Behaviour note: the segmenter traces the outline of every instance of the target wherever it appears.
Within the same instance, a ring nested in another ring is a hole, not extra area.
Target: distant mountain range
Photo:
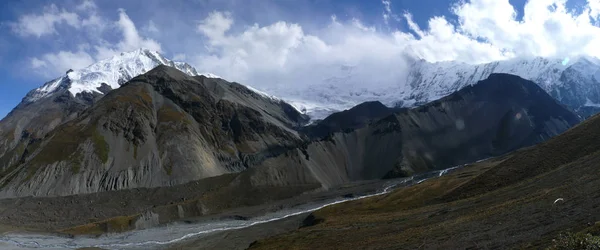
[[[100,61],[80,70],[68,70],[65,75],[46,83],[41,87],[33,90],[29,92],[23,101],[27,103],[33,102],[53,94],[61,90],[67,90],[74,96],[96,95],[105,93],[110,90],[117,88],[134,77],[145,73],[159,65],[164,65],[176,68],[185,73],[192,76],[199,75],[203,75],[210,78],[218,78],[218,76],[208,73],[199,74],[191,65],[183,62],[178,62],[167,59],[157,52],[146,49],[139,49],[135,51],[125,52],[108,59]]]
[[[493,74],[487,79],[440,99],[413,109],[391,109],[377,102],[369,102],[306,126],[309,118],[284,101],[253,90],[245,86],[160,64],[148,72],[130,79],[113,90],[76,92],[70,72],[61,80],[62,84],[33,99],[29,96],[0,123],[0,197],[25,196],[49,196],[91,193],[135,188],[172,186],[224,174],[251,171],[250,186],[274,187],[302,185],[318,185],[327,188],[358,180],[398,177],[444,168],[504,153],[541,142],[562,132],[579,122],[578,117],[551,97],[533,82],[509,74]],[[89,80],[85,86],[111,86],[103,82]],[[129,78],[132,74],[119,74],[119,79]]]
[[[379,95],[381,101],[369,101],[319,120],[302,113],[302,109],[291,105],[285,100],[237,83],[228,82],[209,73],[201,74],[189,64],[168,60],[156,52],[140,49],[107,59],[80,70],[70,70],[64,75],[30,92],[17,107],[0,122],[0,180],[2,196],[79,194],[142,187],[172,186],[199,179],[256,168],[267,171],[253,181],[270,185],[317,184],[327,187],[357,180],[402,176],[447,167],[501,154],[544,141],[581,121],[567,106],[581,112],[586,107],[595,108],[596,78],[592,72],[599,63],[590,58],[579,58],[568,64],[543,59],[508,61],[476,66],[452,63],[431,64],[423,61],[415,61],[408,75],[409,84],[403,85],[404,91],[388,91]],[[327,101],[345,97],[343,91],[335,91],[336,97],[322,99],[322,116],[337,111],[338,106],[328,106]],[[493,71],[507,71],[538,79],[538,84],[510,74],[494,74]],[[350,103],[361,101],[364,96],[356,92],[345,100]],[[335,93],[323,91],[311,98],[316,99]],[[559,96],[565,106],[558,103],[546,91]],[[279,166],[294,166],[293,171],[283,170]],[[311,92],[306,92],[295,99],[307,97]]]
[[[525,59],[514,59],[477,65],[455,62],[446,62],[430,63],[426,61],[407,58],[409,65],[406,77],[393,82],[382,83],[364,83],[361,77],[356,77],[358,71],[357,66],[340,66],[331,68],[331,76],[320,82],[310,82],[301,86],[269,87],[268,83],[264,85],[266,93],[248,86],[247,87],[259,94],[284,100],[314,119],[322,119],[332,113],[348,109],[364,102],[378,101],[389,107],[398,108],[410,108],[439,99],[487,77],[492,73],[508,73],[533,81],[552,96],[584,118],[600,111],[600,60],[592,57],[581,56],[568,60],[537,57]],[[197,69],[186,63],[169,60],[157,52],[144,49],[122,53],[112,58],[100,61],[81,70],[70,70],[63,76],[48,82],[41,87],[33,90],[27,94],[20,106],[31,103],[65,90],[84,103],[91,104],[93,100],[133,78],[150,70],[158,65],[174,67],[189,75],[203,75],[210,78],[220,78],[212,73],[199,73]]]
[[[348,109],[360,103],[368,101],[379,101],[390,107],[414,107],[446,96],[464,87],[485,79],[492,73],[506,73],[516,75],[535,82],[552,96],[573,110],[584,118],[600,111],[600,62],[597,58],[581,56],[568,60],[537,57],[524,59],[514,59],[483,64],[475,65],[458,62],[444,62],[432,63],[422,60],[407,59],[410,63],[405,77],[392,82],[370,82],[358,77],[358,69],[354,66],[342,66],[331,70],[332,76],[320,82],[308,83],[304,86],[279,88],[275,87],[266,91],[289,101],[315,118],[322,119],[333,111]]]
[[[204,76],[191,76],[173,67],[160,65],[145,74],[135,77],[119,88],[90,103],[88,107],[76,96],[61,90],[19,107],[0,123],[0,163],[4,194],[58,195],[117,190],[138,187],[166,186],[185,183],[194,180],[245,170],[268,156],[302,144],[300,136],[292,129],[306,123],[308,119],[288,104],[257,94],[242,85]],[[47,110],[50,106],[54,112],[29,113],[30,109]],[[25,187],[17,183],[27,183]]]
[[[302,225],[287,233],[276,232],[270,238],[254,241],[248,249],[278,249],[292,246],[299,249],[309,249],[315,246],[335,246],[340,249],[350,248],[357,249],[371,248],[376,249],[542,249],[597,249],[600,199],[600,143],[600,116],[594,116],[563,133],[538,145],[514,151],[505,155],[466,165],[438,178],[432,178],[407,188],[402,187],[382,196],[353,201],[318,210],[305,217]]]

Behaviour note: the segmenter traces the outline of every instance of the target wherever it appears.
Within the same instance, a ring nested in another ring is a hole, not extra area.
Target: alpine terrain
[[[424,247],[437,249],[595,249],[600,235],[600,189],[600,175],[597,169],[600,164],[600,116],[596,115],[562,134],[536,146],[516,151],[507,155],[468,165],[439,178],[428,180],[408,188],[402,188],[388,194],[331,206],[295,220],[301,226],[288,226],[289,233],[278,234],[266,239],[253,242],[248,249],[278,249],[292,244],[297,249],[311,249],[315,246],[335,246],[341,248],[416,249]],[[197,241],[177,247],[201,244]],[[246,230],[245,234],[253,233],[253,230]]]
[[[491,73],[508,73],[533,81],[552,96],[584,118],[588,117],[600,111],[600,60],[593,57],[580,56],[571,59],[567,62],[562,58],[545,58],[541,57],[525,58],[519,58],[476,65],[453,61],[431,63],[424,60],[405,59],[409,62],[406,74],[400,74],[396,81],[385,83],[377,82],[371,87],[366,87],[364,82],[359,77],[355,66],[346,66],[334,67],[331,72],[332,77],[324,80],[295,87],[265,86],[267,92],[287,100],[316,119],[321,119],[332,112],[343,110],[366,101],[379,101],[390,107],[415,107],[448,95],[462,88],[487,78]]]
[[[59,250],[336,249],[493,249],[600,250],[600,0],[585,0],[311,1],[238,0],[218,1],[153,1],[45,0],[41,1],[4,1],[0,11],[0,250],[50,249]]]
[[[501,155],[551,139],[579,123],[581,119],[567,107],[557,101],[535,82],[511,74],[491,73],[481,80],[471,82],[448,95],[413,108],[391,108],[378,101],[366,102],[324,118],[312,120],[286,101],[234,82],[229,82],[210,74],[202,74],[187,64],[171,61],[152,51],[141,49],[113,57],[77,71],[72,71],[30,92],[23,100],[0,124],[0,225],[25,230],[40,230],[72,234],[101,234],[148,228],[205,216],[215,219],[220,215],[228,220],[243,221],[264,211],[277,211],[311,201],[353,196],[382,188],[382,179],[428,176],[433,172],[443,174],[443,169]]]
[[[493,74],[486,80],[470,85],[451,95],[414,109],[390,109],[376,102],[362,104],[305,127],[308,118],[287,103],[239,84],[201,75],[188,64],[171,62],[155,52],[142,49],[116,56],[78,71],[73,71],[30,92],[24,99],[0,124],[2,137],[0,193],[4,196],[50,196],[89,193],[144,187],[170,186],[229,173],[239,172],[255,166],[274,165],[274,171],[263,178],[271,184],[281,185],[318,183],[327,188],[358,180],[398,177],[449,167],[504,153],[541,142],[568,129],[579,121],[577,117],[555,101],[534,83],[512,75]],[[284,170],[280,166],[289,166],[294,171]]]

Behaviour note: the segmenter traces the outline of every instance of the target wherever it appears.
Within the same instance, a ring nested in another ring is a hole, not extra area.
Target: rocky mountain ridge
[[[29,92],[24,99],[24,102],[34,102],[51,94],[61,89],[67,89],[73,96],[86,95],[106,94],[108,91],[119,88],[120,86],[134,77],[145,73],[159,65],[164,65],[176,68],[185,73],[192,76],[201,75],[211,78],[220,78],[212,73],[198,73],[196,69],[187,63],[169,60],[156,51],[141,48],[137,50],[129,52],[124,52],[110,58],[95,63],[85,68],[78,70],[68,70],[65,75],[48,82],[42,86]]]
[[[396,79],[383,82],[370,82],[362,77],[358,77],[359,66],[341,66],[336,70],[332,70],[333,81],[329,78],[319,82],[310,82],[300,86],[276,86],[268,88],[268,92],[288,101],[315,119],[322,119],[333,112],[344,110],[367,101],[379,101],[389,107],[399,107],[412,108],[441,98],[486,78],[493,73],[506,73],[516,75],[536,83],[547,92],[562,103],[575,111],[584,118],[596,113],[599,109],[600,97],[600,60],[592,57],[581,56],[569,59],[536,57],[530,58],[517,58],[477,65],[453,61],[431,63],[424,60],[407,58],[408,64],[405,74],[400,74]]]
[[[45,133],[25,127],[19,135],[13,131],[1,139],[9,149],[0,153],[0,196],[56,196],[148,187],[172,186],[195,180],[236,172],[251,171],[250,186],[282,187],[317,184],[327,188],[354,181],[404,176],[452,166],[504,153],[541,142],[564,131],[579,122],[578,117],[558,103],[534,83],[513,75],[493,74],[487,79],[441,99],[413,109],[394,110],[376,102],[362,104],[350,110],[333,115],[310,127],[302,127],[309,119],[287,103],[256,92],[242,85],[204,76],[190,76],[174,68],[161,65],[147,73],[134,78],[77,112],[74,116]],[[53,113],[42,113],[37,119],[53,120]],[[69,93],[62,92],[66,99],[74,97]]]
[[[15,138],[16,146],[2,154],[1,192],[6,196],[40,195],[47,196],[97,192],[142,187],[168,186],[232,172],[238,172],[258,164],[271,155],[302,144],[302,140],[294,128],[305,123],[308,119],[288,104],[258,94],[242,85],[204,76],[190,76],[174,68],[160,65],[147,73],[134,78],[119,88],[105,95],[91,106],[79,113],[77,117],[58,125],[42,137],[27,129]],[[4,141],[12,139],[3,137]]]

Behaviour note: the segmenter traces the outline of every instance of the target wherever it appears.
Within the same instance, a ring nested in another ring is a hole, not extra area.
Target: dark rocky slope
[[[17,163],[25,148],[35,138],[41,138],[61,124],[77,117],[80,112],[82,112],[102,96],[99,94],[79,94],[75,97],[68,91],[69,81],[66,79],[60,82],[56,92],[50,94],[33,102],[29,100],[34,99],[35,90],[31,91],[18,106],[13,109],[7,116],[0,121],[0,168],[5,169]]]
[[[370,102],[365,102],[354,107],[353,108],[332,114],[324,119],[308,126],[300,128],[300,131],[306,134],[313,139],[320,139],[330,135],[336,132],[347,132],[361,128],[374,121],[404,109],[396,108],[390,108],[377,101],[372,101]]]
[[[443,177],[429,180],[409,188],[401,189],[387,195],[336,205],[316,212],[311,215],[318,223],[292,232],[254,243],[249,249],[276,249],[282,247],[298,249],[309,249],[314,246],[335,246],[341,248],[415,249],[422,247],[436,249],[477,249],[481,248],[498,249],[545,249],[561,243],[553,240],[568,232],[600,236],[600,170],[600,116],[596,115],[558,136],[538,145],[520,150],[504,156],[467,166]],[[558,247],[555,249],[580,249]]]
[[[509,74],[492,74],[489,78],[436,101],[411,110],[403,110],[371,123],[364,127],[353,131],[335,133],[322,140],[309,144],[304,152],[306,164],[322,183],[333,185],[353,180],[403,176],[409,175],[415,172],[423,172],[433,169],[441,169],[471,162],[485,158],[504,154],[520,148],[539,143],[561,133],[579,122],[578,117],[553,99],[533,82]]]
[[[262,96],[238,84],[201,76],[192,77],[168,66],[160,66],[145,74],[135,78],[120,88],[109,93],[83,112],[78,117],[60,125],[44,136],[37,133],[23,133],[19,139],[22,143],[17,149],[0,156],[4,159],[19,159],[7,161],[1,173],[2,193],[6,196],[41,195],[59,195],[94,192],[140,187],[167,186],[231,172],[238,172],[260,163],[266,158],[276,155],[302,144],[302,140],[294,128],[306,122],[306,118],[286,103]]]
[[[307,119],[286,103],[258,94],[241,85],[203,76],[191,77],[173,68],[160,66],[146,74],[136,77],[117,90],[113,90],[71,119],[42,136],[36,133],[21,133],[18,145],[0,156],[5,164],[0,173],[1,195],[6,196],[40,195],[45,196],[87,193],[143,187],[169,186],[223,174],[253,169],[252,186],[289,186],[319,183],[326,188],[358,180],[398,177],[461,164],[504,153],[541,142],[564,131],[578,122],[578,118],[532,82],[508,74],[493,74],[487,79],[439,100],[414,109],[392,110],[376,102],[366,103],[329,117],[312,126],[301,128]]]

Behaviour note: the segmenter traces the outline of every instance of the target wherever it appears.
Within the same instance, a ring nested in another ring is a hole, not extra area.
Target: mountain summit
[[[70,70],[63,76],[53,80],[45,84],[41,87],[33,90],[25,97],[24,101],[29,102],[33,102],[45,97],[55,92],[60,89],[67,89],[74,97],[84,92],[91,93],[106,93],[108,90],[117,88],[134,77],[145,73],[159,65],[164,65],[176,68],[190,76],[203,75],[210,78],[219,78],[218,76],[208,73],[199,74],[195,68],[184,62],[171,61],[155,51],[142,48],[137,50],[129,52],[124,52],[107,59],[100,61],[80,70]]]
[[[250,171],[254,176],[247,181],[254,186],[271,186],[318,185],[329,188],[355,181],[403,176],[445,168],[499,155],[544,141],[566,130],[579,122],[577,116],[557,102],[533,82],[509,74],[492,74],[485,80],[438,100],[413,109],[390,110],[379,102],[366,103],[344,112],[332,115],[313,126],[303,127],[308,119],[286,102],[257,93],[242,85],[204,76],[191,76],[173,67],[159,65],[150,71],[132,79],[85,108],[68,90],[63,90],[18,109],[0,124],[0,197],[29,196],[56,196],[110,191],[146,187],[165,187],[226,174]],[[44,112],[31,116],[32,108],[45,108]],[[21,127],[21,120],[32,118],[31,122]]]
[[[104,95],[88,107],[72,113],[83,106],[68,90],[61,90],[30,105],[24,105],[0,123],[0,182],[4,184],[0,196],[63,195],[106,191],[140,187],[153,187],[180,184],[199,179],[241,171],[262,163],[266,159],[302,144],[301,136],[292,129],[303,125],[307,119],[287,103],[257,93],[240,84],[203,76],[191,76],[186,72],[164,65],[160,65],[147,72],[130,80],[118,88]],[[26,127],[21,126],[20,119],[27,116],[31,108],[52,107],[52,112],[37,113]],[[19,183],[28,183],[26,188]]]
[[[28,137],[43,138],[60,125],[79,117],[87,108],[91,107],[107,94],[111,92],[137,76],[144,74],[161,65],[177,69],[183,74],[191,77],[202,76],[207,79],[215,79],[220,77],[209,73],[200,73],[193,67],[186,63],[169,60],[157,52],[146,49],[139,49],[131,52],[124,52],[93,64],[85,68],[77,70],[68,70],[65,75],[45,83],[44,85],[29,92],[17,106],[4,118],[0,122],[0,156],[9,153],[19,145],[19,141],[23,136]],[[251,88],[246,88],[249,91],[278,103],[280,99],[275,99]],[[20,159],[0,158],[0,165],[7,165]]]
[[[376,81],[377,77],[370,79],[361,76],[359,66],[346,66],[338,68],[334,68],[330,71],[331,77],[323,80],[292,87],[285,85],[271,88],[268,92],[286,100],[303,110],[314,119],[321,119],[333,112],[348,109],[360,103],[371,101],[379,101],[389,107],[399,107],[412,108],[441,98],[487,78],[493,73],[505,73],[519,76],[527,80],[533,81],[553,97],[576,112],[583,117],[587,117],[600,111],[600,60],[592,57],[582,56],[570,59],[567,63],[563,58],[546,58],[542,57],[518,58],[481,64],[471,64],[454,61],[439,62],[433,63],[423,60],[410,59],[407,67],[398,71],[406,71],[406,74],[399,74],[397,78],[392,79],[381,82]]]

